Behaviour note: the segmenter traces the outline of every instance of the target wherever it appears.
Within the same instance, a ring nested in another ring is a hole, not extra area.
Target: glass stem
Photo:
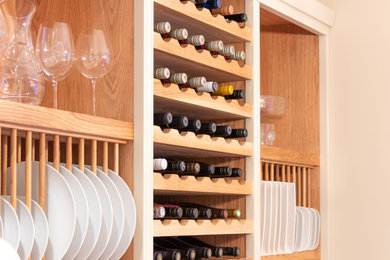
[[[93,107],[93,115],[96,115],[96,97],[95,93],[96,87],[96,79],[93,79],[91,80],[92,84],[92,89],[93,87],[92,91]]]
[[[52,80],[53,90],[53,106],[56,110],[57,108],[57,89],[58,81],[54,79]]]

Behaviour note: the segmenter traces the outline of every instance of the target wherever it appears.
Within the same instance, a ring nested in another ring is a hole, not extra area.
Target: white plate
[[[303,217],[302,213],[298,207],[296,207],[296,222],[295,239],[294,252],[300,252],[302,241],[302,231],[303,227],[302,225]]]
[[[3,198],[1,198],[1,217],[4,224],[3,229],[3,239],[9,243],[15,250],[17,250],[20,242],[20,226],[17,214],[16,212],[8,201]]]
[[[86,174],[79,170],[77,167],[73,166],[72,171],[74,175],[78,180],[82,186],[85,192],[88,204],[89,210],[89,221],[86,236],[82,245],[75,258],[84,260],[89,256],[95,246],[100,233],[102,222],[102,209],[99,196],[97,191],[94,185],[91,181],[86,175]]]
[[[278,213],[279,207],[278,209],[279,195],[279,186],[278,184],[274,182],[269,182],[272,186],[272,190],[271,194],[272,198],[272,221],[270,233],[270,237],[269,252],[271,254],[275,254],[276,252],[275,248],[276,236],[277,230],[276,232],[278,220]]]
[[[124,231],[121,238],[118,246],[115,250],[110,259],[117,259],[121,258],[128,248],[131,242],[134,235],[136,224],[136,211],[135,202],[131,192],[127,185],[119,175],[110,170],[109,169],[108,175],[113,181],[117,187],[120,193],[123,203],[124,201],[125,222],[124,227]]]
[[[96,244],[90,255],[89,254],[88,259],[94,260],[99,258],[103,252],[107,245],[112,231],[113,221],[113,211],[111,201],[108,192],[106,188],[102,182],[92,171],[85,167],[85,173],[90,179],[95,186],[96,190],[97,190],[99,195],[102,208],[102,224],[100,234]]]
[[[124,212],[124,207],[122,199],[119,190],[109,176],[102,171],[99,167],[97,170],[97,175],[103,183],[109,192],[110,197],[112,204],[114,215],[112,232],[108,243],[100,258],[102,260],[107,260],[111,258],[111,256],[117,247],[119,243],[123,233],[124,229],[124,223],[125,219]]]
[[[283,255],[286,251],[286,238],[287,232],[288,226],[287,228],[288,222],[288,183],[281,183],[280,204],[280,213],[281,211],[280,218],[280,229],[279,234],[278,253]]]
[[[296,199],[295,184],[293,183],[288,183],[287,190],[288,194],[287,211],[287,222],[285,249],[285,253],[290,253],[294,252],[295,233],[296,217]]]
[[[266,209],[265,205],[267,197],[266,196],[266,182],[262,181],[261,180],[260,187],[260,202],[261,212],[260,216],[261,240],[261,255],[264,255],[265,245],[265,238],[266,218]]]
[[[13,246],[9,244],[6,240],[2,239],[0,239],[0,250],[2,259],[13,260],[20,260],[19,256],[16,251],[13,247]]]
[[[298,212],[301,212],[302,216],[302,235],[301,233],[302,238],[300,247],[298,251],[300,251],[299,252],[308,250],[310,246],[311,230],[311,213],[306,209],[308,208],[298,207],[297,208]]]
[[[46,164],[46,190],[45,203],[46,207],[45,211],[49,225],[49,241],[45,256],[46,260],[58,259],[62,259],[70,246],[74,233],[76,221],[75,204],[73,196],[68,184],[61,174],[48,164]],[[39,201],[39,162],[33,161],[32,164],[32,197],[35,201]],[[17,191],[18,195],[25,196],[25,162],[17,163]]]
[[[22,260],[27,260],[31,252],[33,246],[35,233],[35,229],[33,219],[31,214],[29,210],[22,200],[17,199],[16,207],[16,211],[18,216],[20,227],[20,241],[19,246],[17,251],[21,259]],[[1,197],[10,202],[10,196],[3,196]]]
[[[273,186],[271,182],[265,182],[266,197],[265,206],[266,217],[265,220],[264,241],[264,250],[263,248],[264,255],[269,255],[270,253],[271,229],[272,224],[273,226],[273,217],[274,219],[272,207],[273,207],[273,201],[272,192]]]
[[[311,215],[311,221],[310,226],[311,224],[311,229],[310,244],[308,250],[314,250],[315,242],[316,242],[317,230],[317,215],[315,211],[311,208],[307,208],[309,212]]]
[[[74,236],[70,246],[63,259],[73,259],[81,247],[86,235],[89,219],[89,212],[87,200],[86,195],[83,188],[78,180],[67,168],[62,165],[60,165],[59,169],[60,173],[64,178],[67,182],[72,192],[75,199],[76,215],[76,223]]]
[[[31,202],[31,213],[34,223],[35,231],[34,238],[34,242],[31,254],[31,260],[41,260],[46,250],[48,242],[49,236],[49,227],[47,219],[45,214],[39,204],[33,200]],[[19,200],[25,201],[25,196],[18,196]]]
[[[3,237],[3,224],[1,216],[0,217],[0,239],[4,238]]]
[[[313,209],[316,215],[317,221],[316,234],[315,241],[313,249],[314,250],[318,247],[320,238],[320,226],[321,228],[320,214],[317,209]]]

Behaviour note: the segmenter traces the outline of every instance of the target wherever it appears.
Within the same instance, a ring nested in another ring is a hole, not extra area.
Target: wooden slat
[[[108,142],[103,142],[103,172],[108,173]]]
[[[17,131],[16,129],[12,129],[11,137],[10,158],[10,202],[14,209],[16,210],[17,195],[17,174],[16,170],[17,170],[16,166],[17,162]]]
[[[185,67],[185,71],[189,73],[189,75],[203,75],[210,81],[224,82],[233,81],[248,80],[252,78],[252,68],[248,65],[240,66],[236,60],[226,61],[224,57],[220,56],[211,56],[209,51],[204,50],[202,51],[197,51],[194,46],[190,45],[181,46],[177,40],[173,39],[164,40],[159,33],[154,33],[154,54],[155,64],[159,64],[167,67],[175,71],[182,71]]]
[[[279,164],[275,164],[275,181],[281,181],[280,170],[280,166]]]
[[[183,27],[187,29],[190,35],[199,34],[204,35],[207,41],[216,40],[222,40],[226,43],[235,43],[245,41],[252,41],[252,36],[251,29],[247,26],[241,28],[237,22],[229,22],[225,21],[224,17],[220,15],[211,15],[209,10],[205,8],[201,9],[197,9],[192,2],[182,2],[175,0],[155,0],[155,23],[158,22],[169,21],[173,28],[181,28]]]
[[[85,141],[84,139],[80,139],[79,142],[79,151],[78,162],[79,168],[83,173],[84,171],[85,154]]]
[[[32,156],[32,133],[31,131],[27,131],[25,141],[25,203],[28,209],[31,211],[31,204],[32,186],[32,182],[31,184],[32,178],[32,172],[31,168]]]
[[[307,192],[308,190],[307,195],[307,201],[308,207],[312,207],[311,196],[311,170],[309,167],[307,170]]]
[[[53,146],[53,166],[57,171],[59,170],[60,156],[60,144],[59,135],[55,135],[54,137]]]
[[[290,183],[291,181],[291,166],[288,165],[287,168],[287,182]]]
[[[8,137],[6,136],[2,136],[2,173],[1,180],[2,178],[1,185],[2,185],[1,190],[1,195],[7,195],[7,182],[8,156]]]
[[[264,166],[265,170],[264,171],[265,176],[264,179],[265,181],[269,181],[269,163],[265,163]]]
[[[305,153],[297,151],[289,150],[273,146],[267,146],[263,145],[265,146],[261,146],[261,159],[264,161],[270,161],[282,163],[286,164],[290,164],[306,166],[320,166],[320,154],[315,154]]]
[[[307,184],[307,171],[305,167],[303,167],[302,170],[302,203],[303,207],[307,207],[307,197],[308,193]]]
[[[286,182],[286,167],[288,166],[284,165],[281,165],[281,174],[282,176],[281,180],[282,182]]]
[[[0,109],[2,112],[0,115],[0,125],[4,127],[39,132],[43,132],[57,135],[88,138],[105,141],[114,141],[123,143],[124,141],[133,139],[133,123],[127,122],[71,112],[38,106],[29,105],[0,100]]]
[[[36,150],[36,144],[35,146],[36,140],[34,139],[32,139],[31,155],[33,161],[37,160],[36,159],[36,152],[35,154]]]
[[[175,84],[167,84],[163,85],[160,80],[154,79],[154,112],[156,113],[169,111],[174,114],[184,114],[190,118],[196,118],[200,120],[215,120],[216,117],[220,120],[226,119],[238,119],[249,118],[253,116],[252,109],[252,105],[247,103],[241,105],[238,100],[227,100],[223,97],[213,97],[208,93],[203,92],[197,93],[192,88],[181,89]]]
[[[275,164],[271,163],[270,166],[270,181],[275,181]]]
[[[46,180],[46,171],[45,173],[46,167],[46,156],[47,152],[46,137],[45,133],[41,133],[40,135],[39,144],[39,203],[42,209],[45,210],[45,200]]]
[[[71,171],[72,167],[72,137],[67,137],[66,144],[66,166],[69,171]]]
[[[91,149],[91,168],[92,172],[96,174],[97,170],[97,142],[96,140],[92,140]]]
[[[175,195],[229,195],[227,194],[236,195],[248,195],[252,194],[252,183],[248,181],[244,182],[240,182],[236,180],[220,179],[215,179],[213,180],[207,177],[199,178],[198,179],[193,176],[186,176],[180,177],[177,175],[167,175],[163,176],[159,173],[154,173],[154,180],[153,184],[154,188],[154,194],[160,195],[164,194]]]
[[[19,136],[17,139],[17,163],[21,162],[22,160],[22,138]]]
[[[302,206],[302,171],[301,167],[297,167],[297,183],[296,187],[297,191],[297,204],[298,206]]]
[[[114,172],[118,174],[119,174],[119,145],[120,144],[116,143],[114,145]]]
[[[295,253],[283,255],[267,256],[262,256],[261,259],[264,260],[318,260],[321,258],[320,255],[320,249],[318,249],[314,251],[310,251]]]
[[[296,188],[296,201],[298,201],[298,194],[297,179],[297,167],[293,166],[292,167],[292,183],[294,183]],[[297,205],[299,206],[298,202]]]

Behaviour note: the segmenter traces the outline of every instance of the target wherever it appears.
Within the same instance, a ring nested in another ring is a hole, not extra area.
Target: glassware
[[[112,53],[108,45],[103,30],[94,30],[90,33],[82,33],[79,37],[76,46],[76,66],[80,73],[84,76],[91,80],[92,85],[93,89],[92,95],[93,99],[93,114],[96,115],[96,105],[95,96],[96,80],[104,76],[108,73],[112,66],[113,61],[112,58]]]
[[[273,124],[262,123],[261,126],[261,145],[267,145],[272,146],[274,142],[276,139],[275,125]]]
[[[284,97],[280,96],[265,95],[261,95],[260,101],[261,115],[264,118],[280,118],[285,114],[286,110],[286,100]]]
[[[3,9],[2,4],[5,1],[1,1],[0,6],[0,57],[2,57],[5,51],[6,47],[9,43],[12,37],[12,31],[11,33],[12,28],[9,23],[7,19]]]
[[[25,103],[39,105],[44,95],[44,75],[41,70],[37,60],[31,38],[31,23],[36,7],[32,0],[6,0],[2,5],[6,20],[8,21],[11,34],[10,42],[6,45],[3,56],[0,59],[0,98],[3,99]]]
[[[36,45],[36,54],[39,63],[42,69],[52,83],[54,92],[53,103],[55,108],[57,108],[57,87],[58,81],[64,79],[68,74],[74,62],[74,46],[71,31],[67,23],[55,22],[53,23],[41,24],[39,30]]]

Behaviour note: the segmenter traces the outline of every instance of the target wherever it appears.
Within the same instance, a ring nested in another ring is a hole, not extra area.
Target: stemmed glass
[[[54,94],[54,108],[57,108],[57,88],[58,82],[66,77],[72,67],[74,60],[74,46],[71,31],[68,24],[59,22],[53,22],[55,23],[41,24],[40,26],[36,46],[36,55],[41,68],[50,80],[53,86]]]
[[[92,32],[80,34],[78,40],[76,44],[76,66],[80,73],[87,78],[91,80],[92,85],[93,109],[93,114],[96,115],[96,103],[95,98],[96,80],[104,76],[108,73],[112,66],[112,53],[108,45],[103,30],[93,30]]]

